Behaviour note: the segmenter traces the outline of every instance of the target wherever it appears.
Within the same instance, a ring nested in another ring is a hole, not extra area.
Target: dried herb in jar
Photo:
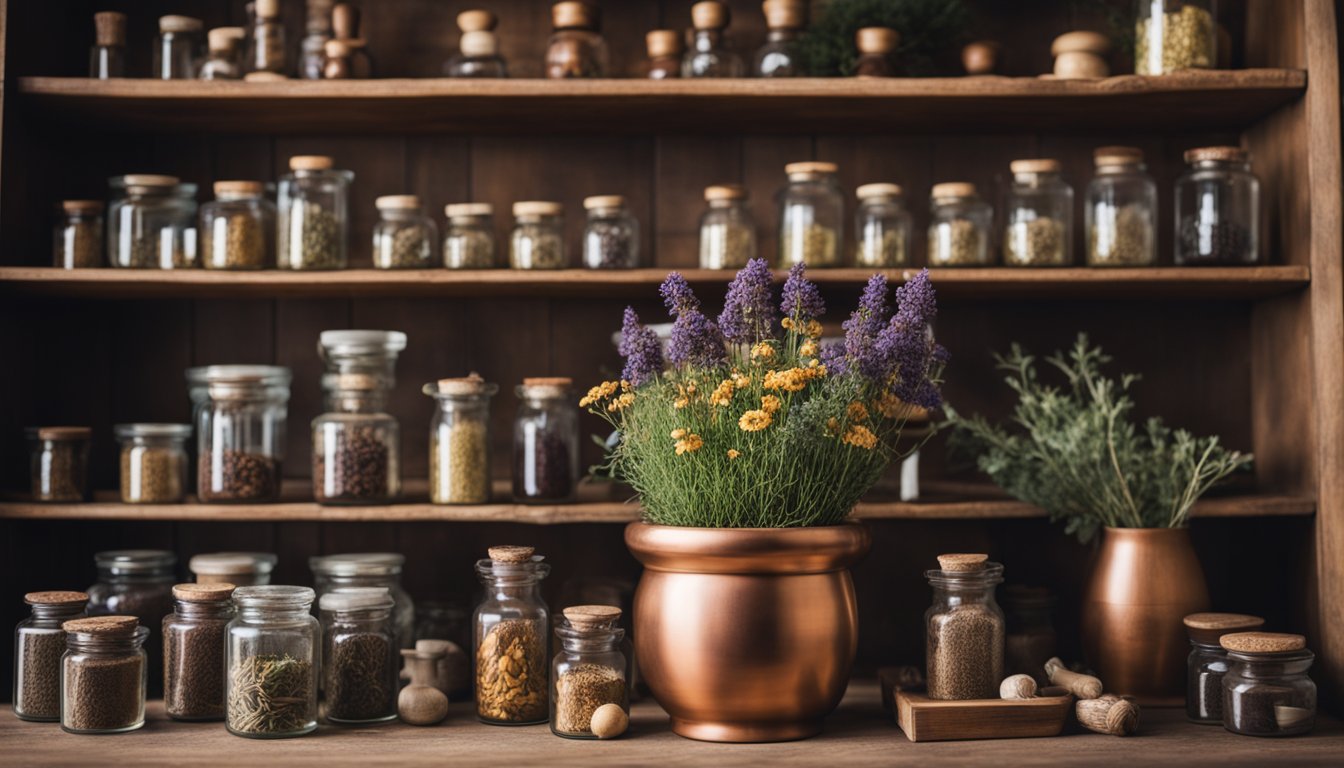
[[[861,236],[856,248],[855,263],[859,266],[877,268],[897,266],[906,264],[905,239],[900,231],[893,229],[884,229],[879,238],[865,237]]]
[[[433,502],[443,504],[485,503],[489,500],[491,485],[488,473],[488,428],[484,421],[468,418],[458,418],[446,430],[446,441],[437,429],[431,433],[430,487]]]
[[[329,269],[341,267],[339,241],[339,222],[336,216],[318,203],[300,199],[294,201],[286,212],[288,221],[282,223],[280,230],[281,267],[294,269]],[[298,226],[294,227],[294,220],[298,221]]]
[[[1010,266],[1057,266],[1066,264],[1065,227],[1063,223],[1051,217],[1039,217],[1028,221],[1015,222],[1009,226],[1004,246],[1005,263]]]
[[[547,720],[548,709],[547,682],[547,661],[544,657],[545,644],[534,621],[507,618],[490,629],[481,642],[476,655],[477,706],[480,717],[493,721],[527,723]]]
[[[234,213],[225,216],[222,243],[218,243],[212,233],[206,233],[201,244],[203,264],[209,269],[260,269],[266,267],[266,237],[260,218],[249,213]],[[216,251],[216,245],[222,245],[222,253]]]
[[[567,733],[582,734],[591,733],[591,723],[594,711],[606,704],[616,704],[625,708],[627,688],[623,673],[601,664],[583,663],[561,672],[556,681],[555,729]]]
[[[459,231],[453,231],[445,238],[444,247],[445,266],[452,269],[484,269],[493,267],[495,258],[494,254],[495,248],[494,238],[487,232],[474,229],[466,229]]]
[[[783,234],[781,252],[786,265],[801,263],[815,268],[838,265],[837,234],[834,229],[814,222],[806,226],[799,239],[793,229],[786,229]]]
[[[414,268],[428,265],[431,255],[429,239],[424,229],[417,225],[396,228],[390,235],[383,233],[378,244],[377,265],[382,268]]]
[[[970,604],[938,616],[929,623],[927,637],[927,686],[930,697],[942,700],[958,700],[995,698],[1002,677],[1004,640],[1004,619],[984,606]]]
[[[563,242],[559,235],[541,231],[529,231],[521,230],[515,232],[511,242],[511,262],[514,269],[561,269],[566,266]]]
[[[929,239],[929,265],[952,266],[978,265],[983,263],[984,246],[984,233],[976,223],[966,219],[955,219],[949,222],[941,222],[935,226],[936,233]]]
[[[1216,53],[1216,30],[1213,16],[1209,11],[1187,2],[1179,4],[1179,10],[1161,13],[1140,19],[1137,25],[1135,43],[1135,72],[1141,75],[1154,75],[1192,68],[1212,68]],[[1161,46],[1160,52],[1151,50],[1155,42]]]
[[[312,672],[312,663],[286,655],[261,654],[237,660],[230,671],[229,698],[227,704],[227,722],[230,729],[243,734],[281,734],[303,730],[313,721],[315,713],[310,711]]]
[[[183,481],[186,475],[185,454],[180,450],[169,448],[126,445],[121,449],[120,462],[120,484],[122,501],[126,503],[163,503],[180,501],[184,494]]]
[[[749,260],[754,257],[754,233],[750,227],[724,223],[710,223],[702,226],[700,232],[700,262],[703,269],[736,269],[745,267]]]
[[[1109,215],[1110,221],[1095,222],[1089,235],[1088,263],[1095,266],[1123,266],[1151,264],[1154,260],[1152,227],[1146,206],[1138,204],[1127,204],[1114,209],[1104,209]],[[1098,216],[1102,215],[1104,211],[1098,210]]]
[[[215,455],[207,451],[200,456],[198,464],[198,494],[203,501],[252,501],[276,499],[279,495],[281,465],[279,461],[263,454],[229,450],[220,453],[218,472],[215,471]]]
[[[395,711],[397,691],[388,685],[389,681],[397,679],[391,669],[394,649],[386,634],[375,632],[340,633],[331,639],[324,657],[323,669],[327,716],[333,720],[352,721],[366,721],[380,719]]]

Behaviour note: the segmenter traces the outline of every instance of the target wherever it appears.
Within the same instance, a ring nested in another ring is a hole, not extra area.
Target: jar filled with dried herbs
[[[263,269],[273,264],[274,241],[276,226],[276,206],[264,197],[264,185],[258,181],[220,181],[213,184],[216,200],[202,206],[200,216],[200,244],[202,265],[207,269]]]
[[[1240,265],[1253,264],[1259,261],[1260,182],[1250,169],[1247,152],[1237,146],[1215,146],[1188,150],[1183,154],[1189,169],[1175,182],[1176,225],[1175,264],[1180,265]]]
[[[308,587],[270,585],[238,588],[232,593],[238,615],[228,624],[225,657],[225,725],[232,734],[253,738],[283,738],[304,735],[316,729],[318,709],[317,704],[320,624],[309,612],[316,594]]]
[[[684,50],[683,36],[675,29],[657,29],[647,33],[645,37],[648,58],[644,69],[646,78],[655,80],[673,79],[681,77],[681,61]]]
[[[450,269],[488,269],[496,266],[496,244],[492,206],[488,203],[462,203],[446,205],[447,229],[443,245],[444,266]]]
[[[549,574],[550,568],[529,546],[499,546],[489,548],[488,558],[477,561],[476,570],[485,587],[485,596],[473,614],[477,715],[486,724],[519,725],[545,723],[548,718],[548,652],[549,612],[540,592],[540,581]]]
[[[94,200],[65,200],[58,205],[57,222],[53,231],[53,266],[66,269],[89,268],[101,267],[103,262],[104,233],[103,202]]]
[[[289,74],[286,59],[286,28],[280,16],[280,0],[254,0],[252,26],[248,32],[246,66],[247,72],[269,72],[279,74]]]
[[[67,732],[82,734],[120,733],[135,730],[144,725],[147,667],[146,656],[143,645],[150,632],[135,616],[112,615],[93,618],[80,618],[64,622],[62,627],[66,635],[66,650],[61,660],[61,728]]]
[[[559,377],[526,378],[515,391],[520,403],[515,421],[513,452],[513,494],[515,501],[522,503],[562,503],[574,500],[579,474],[578,413],[571,395],[572,379]]]
[[[702,269],[742,269],[757,254],[755,221],[747,204],[748,192],[744,186],[736,184],[708,186],[703,193],[708,207],[701,217],[699,227],[699,264]]]
[[[241,80],[244,74],[242,64],[242,46],[246,31],[241,27],[220,27],[212,29],[207,33],[208,57],[198,65],[197,78],[204,80]]]
[[[153,53],[153,78],[166,80],[195,78],[196,62],[200,55],[201,37],[204,27],[200,19],[179,15],[167,15],[159,18],[159,33]]]
[[[993,265],[993,258],[989,243],[993,214],[991,206],[980,198],[974,184],[958,182],[936,184],[932,189],[931,218],[928,234],[928,254],[927,265],[931,267],[975,267]]]
[[[88,467],[92,430],[85,426],[29,427],[26,431],[30,452],[30,464],[31,497],[34,501],[53,502],[81,502],[88,498]]]
[[[474,372],[467,377],[442,379],[425,385],[422,392],[435,399],[437,407],[430,426],[429,461],[430,500],[437,504],[484,504],[491,498],[490,443],[490,403],[499,386],[487,382]]]
[[[854,76],[859,77],[896,77],[899,73],[894,54],[901,37],[895,29],[884,27],[864,27],[856,31],[855,44],[859,55],[854,65]]]
[[[549,40],[545,59],[546,77],[552,79],[589,78],[606,77],[608,66],[608,51],[606,43],[600,32],[600,10],[596,4],[576,1],[556,2],[552,8],[553,32]]]
[[[587,212],[583,249],[584,266],[590,269],[631,269],[640,266],[640,235],[639,222],[629,210],[624,197],[616,194],[586,197],[583,204]]]
[[[1163,2],[1139,2],[1136,21],[1134,62],[1136,73],[1142,75],[1158,75],[1194,68],[1210,69],[1216,66],[1218,29],[1214,16],[1214,0],[1163,0]]]
[[[799,162],[785,165],[788,182],[779,194],[780,219],[779,236],[779,267],[786,268],[800,263],[810,267],[841,267],[843,247],[843,231],[845,227],[843,196],[838,185],[836,164],[827,162]]]
[[[856,239],[855,266],[867,268],[888,268],[908,265],[911,252],[912,220],[904,205],[901,186],[889,183],[875,183],[859,186],[856,193],[859,202],[855,223]]]
[[[1305,639],[1302,635],[1261,632],[1240,632],[1223,635],[1220,640],[1221,647],[1227,651],[1228,669],[1223,679],[1222,715],[1224,728],[1235,733],[1253,736],[1287,736],[1305,734],[1313,729],[1317,706],[1317,687],[1307,674],[1315,655],[1305,647]]]
[[[433,265],[435,248],[438,239],[437,226],[422,210],[419,197],[415,195],[389,195],[377,198],[375,202],[380,218],[373,231],[373,263],[375,268],[384,269],[425,268]]]
[[[515,269],[562,269],[568,266],[564,236],[563,205],[557,202],[541,201],[515,202],[512,209],[515,221],[510,240],[510,265]]]
[[[191,426],[184,424],[123,424],[114,426],[114,433],[120,445],[120,484],[121,498],[124,503],[176,503],[182,501],[187,490],[188,464],[185,442],[191,435]]]
[[[280,497],[291,371],[286,367],[251,365],[222,365],[193,368],[187,371],[189,391],[196,415],[197,449],[197,494],[202,502],[271,502]]]
[[[355,587],[373,587],[386,588],[394,600],[392,616],[399,648],[414,648],[416,614],[414,601],[401,585],[401,576],[406,557],[396,553],[351,553],[311,557],[309,561],[315,590],[319,598],[335,589]]]
[[[620,646],[624,631],[616,625],[621,615],[620,608],[604,605],[582,605],[563,609],[564,622],[555,630],[562,648],[554,658],[551,671],[552,682],[550,724],[552,732],[562,737],[580,739],[595,739],[592,722],[594,712],[603,705],[614,704],[628,712],[627,660]]]
[[[249,586],[268,585],[278,559],[275,554],[260,552],[220,552],[199,554],[192,557],[188,563],[188,567],[196,579],[196,583],[205,584],[229,583],[238,586]]]
[[[496,15],[486,10],[473,9],[461,12],[457,17],[457,24],[461,32],[458,52],[444,66],[444,74],[449,77],[468,78],[508,78],[506,61],[499,53],[499,44],[494,30],[498,22]]]
[[[738,78],[745,76],[745,66],[742,58],[725,42],[725,32],[730,20],[730,12],[726,4],[717,0],[703,0],[691,6],[693,31],[691,43],[682,60],[682,78]]]
[[[1197,613],[1184,617],[1183,621],[1188,633],[1192,650],[1187,660],[1187,688],[1186,701],[1187,719],[1198,724],[1222,725],[1223,721],[1223,681],[1229,667],[1228,652],[1221,645],[1222,635],[1258,630],[1264,623],[1263,618],[1241,614],[1219,613]]]
[[[349,186],[354,177],[352,172],[335,169],[332,158],[324,156],[296,156],[289,159],[291,172],[282,177],[278,186],[278,249],[277,266],[282,269],[305,270],[342,269],[347,266],[348,208]]]
[[[154,174],[131,174],[109,179],[111,202],[108,209],[107,242],[108,263],[113,267],[147,269],[191,268],[198,265],[196,218],[195,185],[181,183],[178,177]]]
[[[14,660],[14,673],[12,699],[14,714],[22,720],[52,722],[60,721],[60,683],[61,659],[67,645],[63,622],[84,617],[89,597],[86,593],[73,591],[44,591],[25,594],[24,600],[31,608],[31,615],[20,622],[15,629]]]
[[[162,622],[164,653],[163,680],[164,705],[167,715],[178,720],[220,720],[224,718],[225,706],[224,682],[226,629],[235,614],[232,596],[235,586],[229,583],[199,584],[188,583],[173,586],[174,612],[165,617]]]
[[[1150,266],[1157,262],[1156,240],[1157,202],[1156,184],[1146,170],[1141,149],[1132,147],[1108,146],[1094,150],[1095,174],[1089,185],[1085,210],[1088,266]]]
[[[1061,178],[1059,161],[1052,159],[1014,160],[1010,165],[1014,180],[1008,194],[1003,246],[1005,266],[1068,266],[1072,264],[1073,188]]]
[[[982,554],[950,554],[938,556],[940,568],[927,571],[926,575],[933,590],[933,603],[926,613],[926,678],[929,698],[941,700],[962,700],[996,698],[1004,675],[1005,618],[994,597],[995,588],[1002,580],[1003,567],[999,564],[987,562],[987,556]]]
[[[400,651],[391,618],[393,599],[385,587],[340,588],[322,595],[319,601],[323,636],[322,689],[327,720],[339,724],[363,724],[389,721],[396,718]]]

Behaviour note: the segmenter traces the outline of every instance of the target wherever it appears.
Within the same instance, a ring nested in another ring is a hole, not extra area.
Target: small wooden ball
[[[596,709],[591,717],[590,726],[592,733],[600,739],[611,739],[619,736],[627,730],[629,722],[629,717],[620,705],[613,703],[607,703]]]
[[[1001,47],[997,42],[984,40],[970,43],[963,48],[961,56],[964,69],[968,75],[986,75],[993,74],[998,66]]]

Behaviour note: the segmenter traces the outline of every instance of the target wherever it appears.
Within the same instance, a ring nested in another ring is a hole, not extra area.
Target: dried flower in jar
[[[811,267],[823,267],[838,265],[837,232],[832,228],[814,222],[807,225],[800,234],[791,229],[787,229],[782,233],[781,247],[782,261],[785,266],[801,263]]]
[[[1066,264],[1065,227],[1063,223],[1051,217],[1039,217],[1028,221],[1019,221],[1010,225],[1004,245],[1005,263],[1011,266],[1057,266]]]
[[[1155,75],[1191,68],[1212,68],[1216,54],[1216,26],[1211,12],[1186,1],[1179,9],[1141,18],[1137,23],[1135,43],[1135,72],[1142,75]],[[1154,44],[1160,45],[1160,50],[1153,50]]]
[[[547,719],[548,704],[547,687],[547,662],[544,656],[545,644],[534,621],[511,619],[500,622],[490,629],[483,639],[477,652],[477,712],[484,719],[505,722],[539,722]]]

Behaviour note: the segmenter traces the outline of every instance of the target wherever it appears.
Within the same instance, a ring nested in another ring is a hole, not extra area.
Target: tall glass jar
[[[119,12],[105,11],[94,14],[95,26],[95,43],[90,50],[89,76],[94,79],[106,79],[124,77],[127,15]]]
[[[197,492],[202,502],[271,502],[279,499],[286,437],[287,409],[291,371],[285,367],[252,365],[224,365],[193,368],[186,371],[189,390],[195,413],[198,451]]]
[[[17,625],[15,632],[12,702],[14,714],[21,719],[31,721],[55,722],[60,720],[60,686],[61,659],[66,649],[67,639],[62,624],[67,621],[84,617],[89,597],[86,593],[71,591],[45,591],[25,594],[24,602],[31,607],[31,614]]]
[[[854,75],[858,77],[895,77],[899,74],[894,58],[894,53],[899,42],[899,33],[894,29],[883,27],[867,27],[857,30],[855,41],[859,55],[854,66]]]
[[[168,15],[159,18],[159,34],[153,57],[153,66],[154,78],[167,80],[176,79],[194,79],[196,72],[196,61],[200,54],[203,23],[199,19],[178,15]]]
[[[31,497],[34,501],[53,502],[78,502],[88,499],[88,464],[92,431],[89,427],[54,426],[50,427],[30,427],[26,431],[30,452],[30,465]]]
[[[110,179],[109,183],[112,199],[109,211],[107,256],[110,266],[129,268],[189,268],[197,266],[197,248],[195,184],[182,184],[177,177],[151,174],[132,174]]]
[[[1047,589],[1012,585],[1005,589],[1003,606],[1006,616],[1005,657],[1005,675],[1030,674],[1042,688],[1049,684],[1043,668],[1047,660],[1058,655],[1056,631],[1052,619],[1052,614],[1056,601]]]
[[[563,205],[557,202],[539,201],[515,202],[512,209],[515,221],[510,240],[510,263],[513,269],[562,269],[568,266],[563,227]]]
[[[559,503],[573,501],[579,477],[578,413],[571,395],[572,379],[557,377],[526,378],[515,391],[520,402],[515,422],[513,452],[513,494],[515,501],[522,503]]]
[[[548,661],[549,611],[540,593],[540,581],[550,573],[550,567],[531,547],[501,546],[488,548],[488,558],[477,561],[476,571],[485,588],[485,595],[473,613],[477,716],[483,723],[500,725],[523,725],[545,723],[548,718]]]
[[[867,268],[887,268],[903,266],[910,264],[912,225],[911,217],[904,206],[901,186],[889,183],[875,183],[859,186],[856,192],[859,203],[855,221],[856,242],[855,266]]]
[[[729,22],[729,10],[725,4],[716,0],[703,0],[694,4],[691,9],[694,32],[691,46],[683,57],[682,78],[733,78],[745,76],[745,68],[741,57],[725,45],[724,32]]]
[[[1248,615],[1221,613],[1197,613],[1185,617],[1183,622],[1187,629],[1192,649],[1187,661],[1187,683],[1186,706],[1187,717],[1192,723],[1218,725],[1223,724],[1223,681],[1229,666],[1227,652],[1221,645],[1221,637],[1226,634],[1253,631],[1264,625],[1263,618]]]
[[[448,204],[445,209],[448,225],[443,246],[444,266],[450,269],[488,269],[496,266],[496,247],[493,214],[493,207],[488,203]]]
[[[276,206],[264,197],[264,184],[259,181],[217,181],[213,186],[216,200],[201,206],[199,234],[202,265],[207,269],[263,269],[273,263],[274,241],[276,229]]]
[[[1052,159],[1014,160],[1010,165],[1014,180],[1008,195],[1004,235],[1004,262],[1006,266],[1068,266],[1072,264],[1073,188],[1061,178],[1059,161]]]
[[[116,615],[68,620],[61,625],[66,634],[66,650],[61,660],[61,728],[67,732],[81,734],[121,733],[138,729],[144,725],[147,673],[147,660],[143,645],[150,632],[135,616]]]
[[[244,74],[241,62],[241,49],[245,32],[242,27],[221,27],[212,29],[207,33],[208,57],[198,65],[197,78],[203,80],[241,80]]]
[[[580,739],[596,739],[590,723],[597,708],[615,703],[629,714],[629,699],[627,673],[628,661],[620,646],[625,631],[616,625],[621,615],[620,608],[603,605],[582,605],[563,609],[564,621],[555,631],[562,647],[552,662],[550,724],[552,732],[562,737]]]
[[[227,626],[235,614],[232,596],[234,585],[227,583],[204,584],[188,583],[173,586],[174,611],[163,619],[162,627],[164,650],[163,684],[165,712],[172,718],[179,720],[220,720],[224,718],[225,635]]]
[[[391,617],[394,601],[386,587],[355,587],[337,589],[322,595],[319,601],[323,642],[322,665],[322,690],[327,720],[337,724],[362,724],[391,721],[397,717],[400,651]]]
[[[410,648],[414,646],[415,624],[415,604],[400,584],[405,557],[395,553],[352,553],[311,557],[308,561],[313,574],[315,592],[320,597],[338,588],[357,587],[382,587],[388,589],[394,601],[392,619],[397,635],[399,648]]]
[[[490,443],[490,403],[499,386],[485,381],[473,372],[469,377],[442,379],[424,386],[423,393],[435,399],[437,407],[430,426],[429,457],[430,500],[436,504],[484,504],[491,498]]]
[[[120,446],[120,492],[123,503],[179,503],[186,496],[188,464],[185,442],[191,435],[191,426],[186,424],[123,424],[114,426],[114,433]]]
[[[843,249],[843,231],[845,227],[843,195],[838,185],[836,164],[827,162],[799,162],[785,165],[788,182],[779,194],[780,219],[779,238],[779,267],[786,268],[800,263],[810,267],[836,267],[841,265]]]
[[[1184,157],[1189,168],[1175,183],[1176,226],[1175,263],[1179,265],[1235,265],[1252,264],[1259,261],[1260,182],[1250,169],[1246,151],[1239,147],[1219,146],[1187,150]]]
[[[928,234],[928,254],[927,265],[931,267],[975,267],[992,265],[994,260],[989,241],[993,214],[991,206],[980,198],[974,184],[958,182],[936,184],[932,189],[931,218]]]
[[[794,49],[804,24],[806,9],[805,0],[765,0],[763,7],[768,30],[767,41],[755,54],[753,65],[753,75],[760,77],[797,77],[803,74]]]
[[[309,611],[315,597],[313,590],[305,586],[266,586],[240,587],[232,593],[238,615],[228,624],[225,657],[225,689],[226,727],[232,734],[253,738],[282,738],[304,735],[317,729],[317,703],[320,625]]]
[[[999,564],[988,562],[984,554],[953,554],[939,556],[940,568],[925,572],[934,593],[932,605],[925,613],[927,690],[930,698],[942,700],[996,699],[1004,674],[1005,618],[994,597],[995,588],[1002,580],[1003,567]]]
[[[1306,649],[1304,636],[1261,632],[1223,634],[1220,643],[1227,652],[1228,668],[1223,680],[1223,724],[1227,730],[1244,735],[1257,736],[1289,736],[1307,733],[1313,728],[1317,707],[1317,686],[1306,674],[1314,659],[1314,654]]]
[[[348,373],[324,377],[326,411],[312,421],[313,469],[313,495],[319,504],[374,504],[391,502],[400,495],[399,455],[400,437],[398,420],[385,411],[387,390],[374,375],[360,373]]]
[[[377,198],[375,202],[380,218],[373,231],[373,264],[376,269],[427,268],[433,264],[438,235],[435,223],[421,211],[420,197],[414,195],[390,195]]]
[[[551,79],[590,78],[606,77],[608,66],[608,48],[600,33],[599,10],[596,5],[585,2],[568,1],[555,3],[552,8],[553,32],[548,43],[545,62],[547,77]]]
[[[305,35],[301,42],[298,74],[301,79],[317,80],[322,78],[326,60],[325,53],[325,43],[333,38],[332,13],[335,0],[306,0]]]
[[[279,74],[287,74],[288,70],[286,59],[286,29],[280,18],[280,0],[255,0],[253,21],[248,33],[246,71],[251,72],[263,71]]]
[[[742,269],[756,254],[756,233],[754,219],[747,205],[748,192],[742,185],[728,184],[707,187],[704,192],[707,207],[700,220],[699,227],[699,264],[702,269]]]
[[[655,80],[674,79],[681,77],[681,64],[684,48],[682,36],[676,29],[657,29],[647,33],[645,39],[648,58],[645,65],[645,77]]]
[[[1137,7],[1135,37],[1135,73],[1142,75],[1158,75],[1194,68],[1210,69],[1216,66],[1218,28],[1214,16],[1215,0],[1138,0]]]
[[[1085,210],[1088,266],[1148,266],[1156,263],[1157,188],[1146,170],[1141,149],[1130,147],[1107,146],[1094,150],[1095,174],[1089,185]]]
[[[449,77],[468,78],[507,78],[508,74],[505,60],[499,55],[497,38],[493,30],[497,24],[497,18],[493,13],[483,10],[469,10],[457,14],[457,25],[462,32],[458,52],[444,65],[444,74]]]
[[[250,586],[269,585],[273,570],[278,560],[276,554],[257,552],[220,552],[195,555],[189,560],[188,567],[196,579],[196,583],[205,584],[229,583],[238,586]]]
[[[332,158],[323,156],[295,156],[290,159],[291,172],[281,178],[278,188],[278,268],[298,270],[341,269],[347,266],[348,214],[348,188],[354,177],[350,171],[335,170]]]
[[[102,267],[104,242],[104,205],[100,200],[65,200],[60,203],[57,214],[58,219],[53,231],[53,266],[66,269]]]
[[[590,269],[630,269],[640,266],[640,236],[639,223],[627,207],[625,197],[618,195],[604,195],[585,198],[583,202],[587,215],[584,237],[583,253],[584,265]]]

